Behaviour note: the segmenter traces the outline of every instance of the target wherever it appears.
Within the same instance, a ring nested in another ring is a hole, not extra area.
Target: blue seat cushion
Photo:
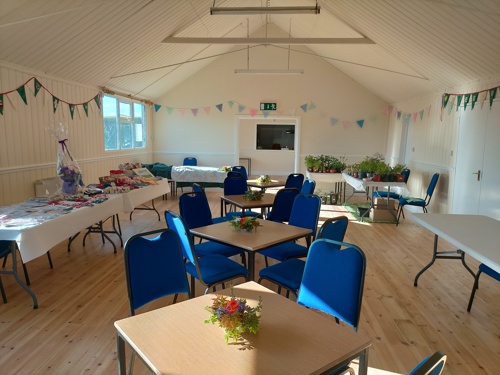
[[[222,222],[226,222],[230,219],[227,216],[226,217],[222,217],[212,218],[212,222],[213,224],[217,224]]]
[[[304,271],[305,265],[305,261],[296,258],[292,258],[277,264],[261,269],[258,277],[268,279],[284,286],[289,289],[297,291],[299,289]]]
[[[426,202],[425,200],[420,198],[403,197],[399,199],[399,204],[402,205],[410,205],[414,206],[425,207],[426,206]]]
[[[210,255],[198,259],[198,263],[203,280],[206,284],[215,284],[225,280],[231,279],[239,276],[247,278],[248,270],[244,266],[221,255]],[[199,275],[197,274],[195,266],[192,262],[186,262],[186,271],[197,279],[199,279]]]
[[[376,198],[387,198],[388,195],[390,199],[395,199],[397,200],[401,198],[401,195],[398,194],[393,192],[387,193],[389,192],[383,191],[375,191],[372,195]]]
[[[223,256],[228,257],[241,254],[242,250],[238,248],[226,245],[211,241],[206,241],[195,245],[195,250],[198,257],[205,257],[211,255],[218,254]]]
[[[294,258],[303,257],[307,256],[308,249],[304,246],[298,244],[294,242],[287,242],[269,248],[262,251],[261,252],[262,255],[281,261],[283,261],[290,258]]]
[[[500,273],[497,272],[492,269],[486,265],[484,264],[480,264],[479,269],[480,270],[484,273],[488,275],[498,281],[500,281]]]
[[[232,220],[234,216],[238,217],[242,217],[242,212],[240,211],[231,211],[233,212],[228,212],[226,215],[227,220]],[[250,210],[246,210],[248,211],[245,211],[245,216],[250,216],[260,218],[262,218],[262,215],[256,212]]]

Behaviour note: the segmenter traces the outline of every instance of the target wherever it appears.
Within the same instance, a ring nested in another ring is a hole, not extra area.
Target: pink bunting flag
[[[417,117],[418,113],[416,112],[414,113],[413,114],[413,121],[415,124]]]
[[[184,116],[186,109],[184,108],[180,108],[178,109],[181,115]]]
[[[348,120],[344,120],[343,123],[343,127],[346,129],[350,127],[351,123],[352,122]]]
[[[207,115],[211,113],[210,112],[211,107],[204,107],[204,109],[203,107],[204,111]]]
[[[194,117],[196,117],[198,112],[198,108],[191,108],[191,111]]]
[[[256,115],[258,111],[258,110],[254,108],[251,108],[250,111],[250,113],[252,117]]]

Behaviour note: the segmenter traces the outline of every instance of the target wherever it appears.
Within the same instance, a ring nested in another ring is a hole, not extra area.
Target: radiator
[[[61,181],[59,177],[54,177],[50,178],[42,179],[35,181],[35,196],[50,196],[55,194],[59,191],[60,185],[60,181]]]

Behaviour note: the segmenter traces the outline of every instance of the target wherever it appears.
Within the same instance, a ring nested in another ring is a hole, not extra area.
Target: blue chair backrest
[[[183,164],[185,166],[197,166],[197,159],[194,157],[186,157],[185,159],[184,157]]]
[[[244,178],[244,177],[240,172],[234,171],[231,171],[227,172],[227,177],[237,177]]]
[[[404,177],[404,181],[406,184],[409,178],[410,173],[410,169],[406,169],[402,171],[402,173]]]
[[[304,179],[304,175],[300,173],[293,173],[288,176],[286,181],[285,184],[285,188],[296,188],[300,191],[301,190]]]
[[[431,197],[437,184],[439,177],[439,173],[435,173],[433,176],[427,189],[427,194],[430,198]]]
[[[338,216],[340,217],[330,218],[325,221],[321,227],[318,232],[317,238],[323,238],[335,241],[342,242],[344,239],[345,235],[348,225],[349,221],[346,216]]]
[[[189,286],[183,259],[181,243],[177,234],[169,228],[133,235],[126,243],[124,249],[124,254],[127,284],[131,316],[135,314],[135,310],[161,297],[174,294],[185,293],[189,294]],[[154,238],[145,238],[155,234],[159,234]]]
[[[295,198],[299,194],[299,190],[294,188],[283,188],[276,193],[275,197],[271,211],[269,215],[269,220],[281,222],[289,222],[291,213]]]
[[[192,191],[194,192],[205,193],[202,187],[197,183],[193,183],[192,186]]]
[[[188,228],[184,221],[180,216],[173,212],[168,209],[165,213],[166,220],[168,228],[176,232],[179,237],[182,248],[183,256],[189,261],[195,265],[197,265],[197,258],[194,250],[194,246],[193,241]]]
[[[290,216],[289,224],[292,225],[305,228],[312,230],[312,238],[315,238],[321,205],[321,201],[319,197],[315,195],[298,194],[295,198]]]
[[[311,245],[307,259],[297,301],[301,305],[319,310],[334,316],[357,329],[360,315],[366,266],[366,259],[363,251],[354,245],[326,239],[317,239]],[[339,250],[339,245],[345,248]]]
[[[440,375],[442,372],[446,362],[447,356],[443,353],[437,350],[432,356],[428,357],[423,360],[411,371],[409,375]]]
[[[181,195],[179,199],[179,211],[182,218],[183,218],[189,229],[200,227],[213,224],[211,212],[207,197],[204,192],[188,192]]]
[[[238,195],[243,194],[248,190],[247,181],[242,177],[226,177],[224,181],[224,195]]]
[[[301,188],[300,193],[305,194],[313,194],[315,189],[316,183],[314,180],[310,179],[305,179]]]
[[[232,169],[233,172],[238,172],[242,174],[243,178],[248,179],[248,175],[245,167],[243,166],[233,166]]]

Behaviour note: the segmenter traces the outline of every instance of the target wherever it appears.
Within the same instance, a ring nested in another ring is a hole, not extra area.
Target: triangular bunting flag
[[[39,91],[42,87],[41,83],[35,78],[34,81],[34,96],[36,97]]]
[[[397,111],[397,119],[400,120],[401,116],[402,112],[401,114],[401,111]]]
[[[251,108],[250,111],[250,113],[252,117],[256,115],[258,111],[258,110],[254,108]]]
[[[364,120],[357,120],[356,122],[360,128],[362,128],[364,124]]]
[[[378,115],[373,115],[371,116],[370,117],[370,121],[373,123],[377,123],[378,119]]]
[[[470,102],[471,94],[465,94],[464,97],[464,109],[465,111],[469,102]]]
[[[306,104],[301,105],[300,107],[303,111],[305,114],[307,111],[308,105]]]
[[[269,116],[269,113],[270,115],[269,111],[264,111],[262,112],[265,119],[266,118]]]
[[[308,107],[308,110],[312,110],[316,108],[315,104],[312,102],[311,102]]]
[[[483,108],[485,100],[486,100],[487,92],[488,91],[484,91],[480,93],[479,96],[478,100],[481,104],[481,109]]]
[[[450,114],[453,108],[454,103],[455,99],[455,96],[452,96],[448,106],[448,115]]]
[[[57,109],[59,103],[59,99],[57,97],[53,96],[52,95],[53,107],[53,112],[55,113]]]
[[[423,119],[424,111],[425,110],[420,110],[419,113],[419,117],[421,121]]]
[[[173,110],[173,108],[171,107],[167,107],[167,110],[168,114],[172,114]]]
[[[417,118],[417,114],[418,115],[416,111],[414,114],[413,112],[413,123],[415,123]]]
[[[344,120],[343,123],[343,127],[346,129],[350,127],[351,123],[352,122],[348,120]]]
[[[88,103],[83,103],[83,108],[87,117],[88,117]]]
[[[205,107],[203,108],[205,113],[208,115],[210,112],[211,107]]]
[[[489,96],[490,109],[491,109],[494,98],[495,100],[497,89],[497,87],[490,89],[489,92],[490,98]]]
[[[73,119],[74,116],[75,106],[74,104],[69,104],[69,108],[71,117]]]
[[[234,101],[230,100],[231,101],[228,101],[229,108],[232,108],[234,104]]]
[[[336,125],[338,123],[338,119],[336,118],[331,118],[330,123],[331,121],[331,125]]]
[[[456,108],[457,112],[461,104],[462,98],[464,96],[460,95],[457,95],[457,110]]]
[[[239,104],[238,107],[238,112],[240,113],[244,111],[246,107],[243,105]]]
[[[184,108],[179,108],[178,110],[182,116],[184,116],[186,109]]]
[[[24,85],[20,87],[17,90],[17,91],[26,105],[27,105],[27,101],[25,87]]]
[[[442,108],[446,108],[447,105],[450,98],[450,94],[446,93],[444,95],[443,93],[442,100]]]
[[[3,115],[3,94],[0,94],[0,115]]]
[[[192,108],[191,111],[194,117],[196,117],[198,112],[198,108]]]
[[[475,103],[476,103],[478,99],[478,95],[480,94],[476,93],[473,93],[472,96],[472,109],[474,109]]]
[[[96,102],[98,108],[101,109],[100,96],[99,94],[94,97],[94,101]]]
[[[216,105],[217,109],[221,112],[222,112],[223,104],[220,104]]]
[[[158,111],[161,107],[162,106],[158,104],[154,104],[154,106],[155,112],[159,112]]]

